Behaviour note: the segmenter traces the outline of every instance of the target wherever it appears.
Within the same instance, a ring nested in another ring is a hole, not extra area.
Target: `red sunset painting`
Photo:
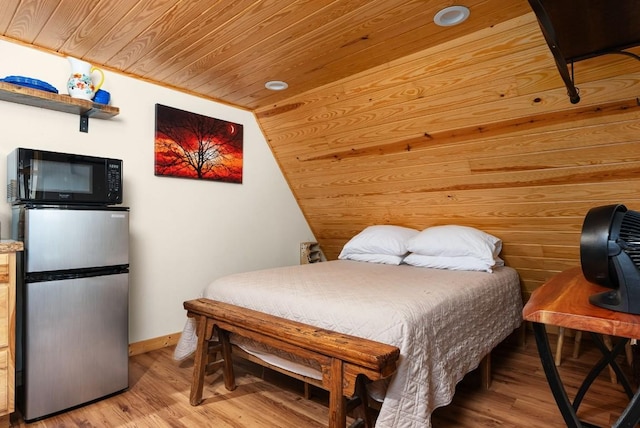
[[[242,183],[243,161],[243,125],[192,113],[163,105],[156,104],[155,157],[155,175],[221,181],[235,183]]]

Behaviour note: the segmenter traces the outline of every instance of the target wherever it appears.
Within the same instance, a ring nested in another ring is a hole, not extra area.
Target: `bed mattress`
[[[483,357],[520,325],[522,305],[519,277],[514,269],[507,267],[496,268],[493,273],[434,269],[402,265],[398,266],[343,260],[270,269],[231,275],[216,280],[205,288],[201,296],[248,308],[308,324],[397,346],[400,350],[398,370],[389,382],[375,427],[412,428],[430,427],[430,416],[435,408],[449,404],[453,397],[456,385],[464,375],[478,366]],[[183,359],[195,351],[196,343],[194,323],[188,319],[174,354],[175,359]],[[313,377],[313,369],[299,364],[282,368]],[[247,349],[265,359],[271,355],[266,349]],[[282,366],[281,356],[275,356],[269,363]]]

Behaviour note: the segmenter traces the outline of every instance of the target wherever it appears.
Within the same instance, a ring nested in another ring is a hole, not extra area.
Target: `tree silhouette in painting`
[[[243,149],[243,125],[188,112],[157,104],[156,109],[155,164],[155,175],[214,180],[237,183],[242,183]]]

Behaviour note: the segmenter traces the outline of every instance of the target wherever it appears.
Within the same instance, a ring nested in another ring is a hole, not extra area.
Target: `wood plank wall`
[[[348,239],[370,224],[396,224],[420,229],[438,224],[459,224],[477,227],[504,239],[503,259],[520,272],[524,297],[556,273],[579,264],[579,242],[583,218],[591,207],[620,202],[640,211],[640,110],[636,97],[640,96],[640,62],[622,55],[611,55],[576,63],[575,74],[583,101],[572,106],[532,12],[519,18],[378,67],[255,112],[274,153],[318,241],[329,259],[335,258]]]

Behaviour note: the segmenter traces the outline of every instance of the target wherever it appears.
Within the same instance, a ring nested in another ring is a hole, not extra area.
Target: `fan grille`
[[[636,267],[640,267],[640,213],[633,211],[626,211],[623,217],[620,225],[619,240],[624,242],[619,242],[624,252],[629,256]]]

